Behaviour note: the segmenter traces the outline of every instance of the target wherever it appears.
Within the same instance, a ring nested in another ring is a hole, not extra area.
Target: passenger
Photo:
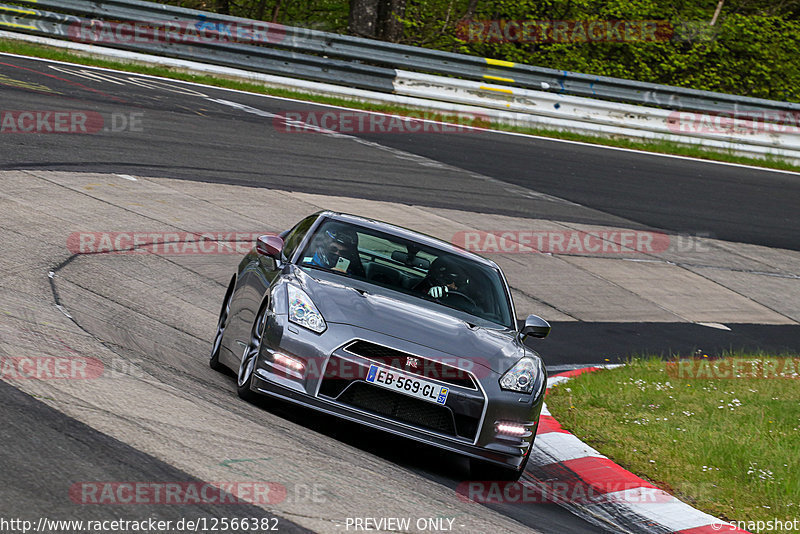
[[[365,271],[358,253],[358,235],[352,228],[340,223],[329,223],[317,237],[319,243],[310,261],[305,262],[332,270],[336,270],[360,277],[365,277]]]

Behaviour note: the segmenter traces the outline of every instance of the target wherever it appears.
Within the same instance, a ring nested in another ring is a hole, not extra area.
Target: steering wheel
[[[452,297],[456,297],[456,301],[460,299],[464,300],[474,308],[478,306],[472,298],[461,292],[453,290],[449,290],[446,297],[449,302]]]

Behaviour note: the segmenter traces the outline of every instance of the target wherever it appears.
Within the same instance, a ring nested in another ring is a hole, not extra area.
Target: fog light
[[[288,356],[281,353],[274,353],[272,356],[273,361],[276,366],[282,367],[284,372],[286,372],[289,376],[293,376],[297,378],[302,378],[305,371],[305,364],[297,359]]]
[[[526,427],[522,425],[518,424],[510,423],[497,423],[496,428],[497,433],[502,434],[520,437],[524,436],[528,431]]]

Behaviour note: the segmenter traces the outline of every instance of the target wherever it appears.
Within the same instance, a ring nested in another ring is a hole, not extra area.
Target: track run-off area
[[[643,347],[659,352],[732,347],[800,350],[800,175],[489,132],[414,133],[297,131],[284,117],[288,112],[343,112],[334,108],[66,64],[0,55],[0,109],[11,116],[0,135],[0,196],[4,252],[0,258],[0,358],[38,360],[43,380],[5,374],[0,385],[2,435],[0,509],[4,516],[57,519],[227,517],[273,517],[283,531],[347,532],[355,518],[396,517],[423,521],[420,531],[487,532],[607,532],[611,528],[548,503],[482,505],[466,501],[455,491],[467,474],[463,459],[278,403],[246,404],[236,397],[233,379],[208,369],[207,359],[219,309],[229,277],[257,234],[282,231],[306,215],[325,208],[386,220],[476,249],[499,263],[509,279],[520,318],[533,312],[554,323],[551,338],[533,343],[551,370],[616,360]],[[95,483],[114,481],[260,484],[261,504],[93,504]],[[50,368],[50,360],[67,357],[80,361],[78,371]]]

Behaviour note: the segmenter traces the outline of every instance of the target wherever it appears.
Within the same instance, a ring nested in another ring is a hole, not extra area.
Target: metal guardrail
[[[351,95],[362,90],[357,98],[433,110],[447,114],[478,114],[503,124],[694,144],[757,157],[776,156],[800,162],[800,108],[798,104],[757,99],[557,71],[475,57],[284,26],[136,0],[14,0],[24,6],[0,4],[0,27],[32,34],[26,38],[57,46],[76,47],[110,56],[130,58],[141,52],[135,60],[158,64],[166,62],[195,71],[231,75],[326,94]],[[134,24],[140,28],[168,28],[182,36],[203,28],[203,38],[189,39],[135,39]],[[238,41],[224,38],[233,26],[257,31],[261,39]],[[725,121],[738,116],[741,123],[734,128],[720,127]],[[95,40],[94,29],[101,37],[111,31],[112,40]],[[698,117],[683,117],[685,111],[696,112]],[[705,120],[720,121],[706,129]],[[81,43],[98,44],[103,48],[87,47]]]
[[[767,122],[780,121],[780,113],[800,114],[800,104],[745,97],[550,69],[379,41],[273,24],[139,0],[15,0],[15,3],[33,7],[12,17],[37,28],[31,29],[15,20],[16,28],[3,23],[3,13],[13,13],[13,6],[0,6],[0,27],[64,38],[68,37],[65,22],[76,23],[75,19],[62,20],[60,27],[43,9],[50,9],[79,18],[119,21],[192,21],[225,25],[259,24],[271,29],[280,39],[265,46],[242,44],[218,44],[144,46],[119,44],[115,47],[238,67],[273,74],[286,75],[380,91],[389,91],[394,68],[455,77],[560,94],[677,110],[724,114],[746,118],[758,117]],[[39,27],[38,21],[47,21],[51,24],[46,28]]]
[[[100,43],[105,46],[127,50],[214,64],[329,83],[343,83],[365,89],[383,92],[392,92],[395,70],[361,63],[338,60],[268,47],[236,43],[227,43],[221,40],[202,42],[190,45],[166,41],[123,40],[113,43]],[[24,0],[20,2],[70,12],[60,13],[0,4],[0,27],[32,34],[63,39],[78,40],[77,29],[91,26],[93,19],[80,16],[86,14],[108,21],[129,21],[150,22],[173,19],[149,17],[147,12],[134,12],[129,9],[108,11],[98,8],[95,3],[78,0],[43,0],[39,2]],[[155,6],[160,4],[138,2]],[[255,22],[239,19],[250,24]],[[204,14],[195,10],[194,14]]]
[[[395,85],[395,93],[427,102],[428,107],[438,106],[442,112],[478,113],[488,120],[516,126],[570,131],[594,135],[604,135],[653,140],[662,140],[736,152],[745,155],[762,157],[772,155],[800,161],[800,128],[788,128],[778,135],[763,125],[739,124],[739,132],[731,132],[720,126],[725,120],[706,126],[703,121],[710,118],[704,114],[700,117],[686,112],[515,88],[512,94],[490,93],[479,90],[482,83],[398,70]]]

